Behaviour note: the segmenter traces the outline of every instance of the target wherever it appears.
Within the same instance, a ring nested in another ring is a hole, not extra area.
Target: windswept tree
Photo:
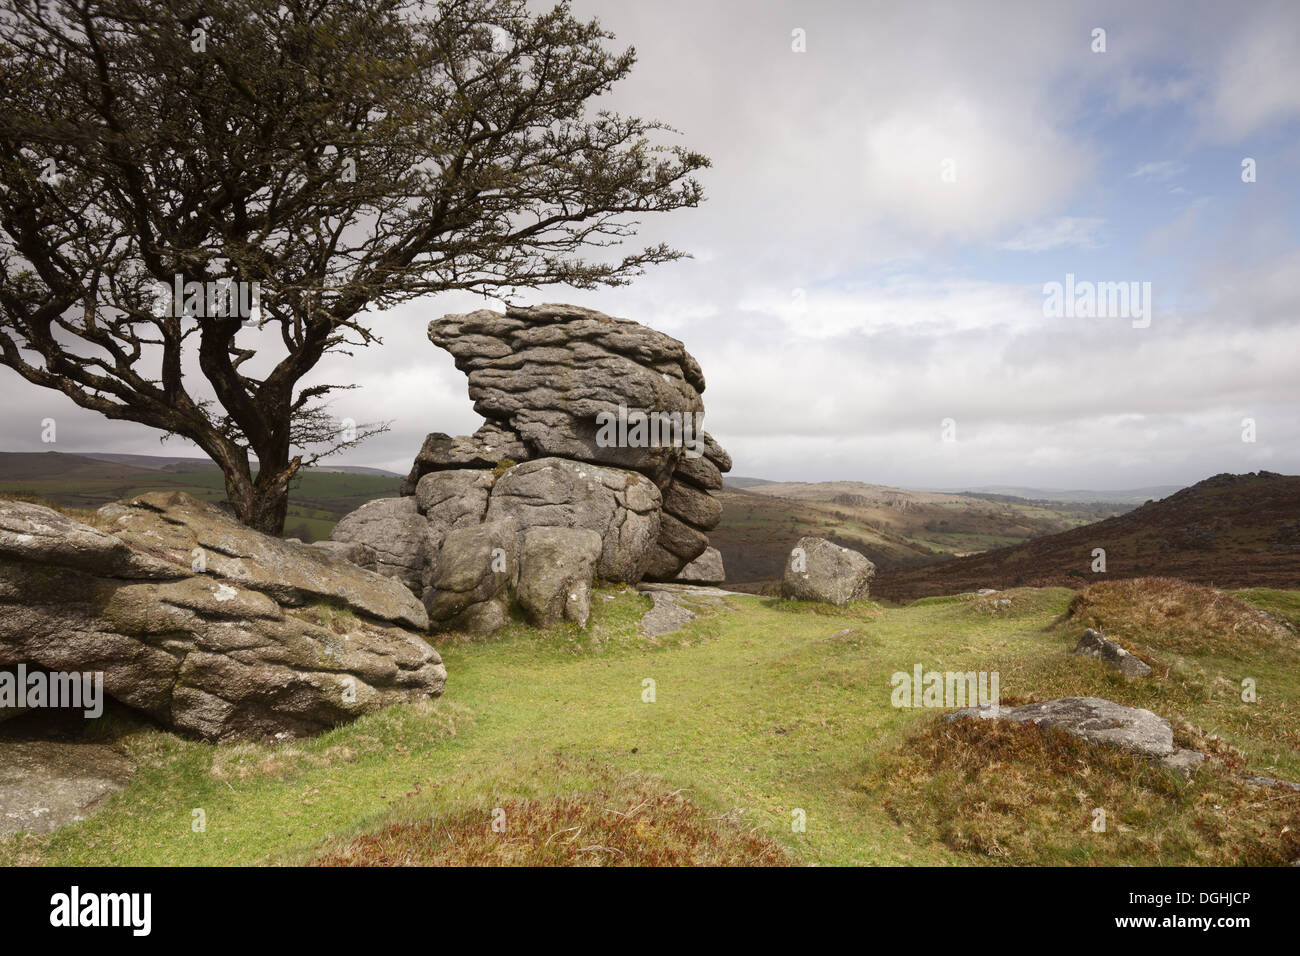
[[[451,289],[496,294],[560,283],[580,288],[623,284],[645,268],[683,255],[665,246],[610,251],[633,235],[641,214],[697,205],[703,195],[692,174],[709,164],[699,153],[658,141],[673,133],[664,124],[596,109],[592,102],[630,72],[635,51],[610,52],[600,23],[577,20],[565,4],[536,14],[518,0],[105,0],[3,0],[0,17],[0,361],[33,384],[60,391],[79,406],[190,439],[221,467],[232,509],[248,526],[281,534],[292,480],[301,467],[366,435],[340,432],[327,409],[335,385],[303,384],[324,356],[374,344],[373,313],[416,297]]]

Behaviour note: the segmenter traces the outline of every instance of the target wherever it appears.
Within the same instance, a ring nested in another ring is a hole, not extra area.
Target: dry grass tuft
[[[1300,638],[1290,625],[1232,596],[1216,589],[1171,578],[1138,578],[1096,584],[1074,596],[1065,619],[1074,625],[1095,628],[1129,646],[1142,646],[1153,652],[1169,651],[1187,655],[1210,655],[1239,658],[1251,653],[1300,652]]]
[[[1300,793],[1249,785],[1236,773],[1241,761],[1226,744],[1209,742],[1210,758],[1189,783],[1154,764],[1114,748],[1090,745],[1059,730],[992,720],[932,721],[897,749],[882,756],[863,781],[862,789],[877,794],[892,818],[922,839],[937,839],[956,851],[1011,864],[1131,864],[1280,865],[1300,857]],[[1210,739],[1186,724],[1178,730],[1183,741]],[[1105,811],[1105,831],[1094,831],[1097,809]]]
[[[790,866],[794,860],[765,834],[742,828],[736,816],[712,816],[689,800],[683,790],[669,792],[646,779],[604,783],[590,792],[543,799],[511,799],[490,810],[472,809],[443,817],[393,824],[360,836],[320,855],[312,863],[321,866]],[[493,829],[493,819],[504,822],[502,833]]]

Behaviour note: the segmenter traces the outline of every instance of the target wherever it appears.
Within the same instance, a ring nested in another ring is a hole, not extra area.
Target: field
[[[484,641],[450,635],[437,639],[450,673],[445,695],[435,703],[392,707],[312,740],[278,744],[209,744],[185,740],[113,713],[92,732],[140,765],[131,783],[91,818],[45,837],[17,836],[0,841],[1,863],[152,865],[411,862],[729,862],[817,864],[1115,864],[1280,863],[1299,856],[1300,795],[1243,783],[1243,772],[1300,780],[1300,591],[1252,590],[1235,597],[1152,582],[1126,590],[1017,589],[998,596],[1010,605],[974,596],[927,599],[902,608],[865,602],[841,610],[745,595],[658,642],[641,637],[636,624],[650,602],[627,588],[595,594],[590,628],[539,631],[517,624]],[[937,711],[891,707],[891,675],[917,665],[942,670],[999,671],[1004,704],[1067,695],[1095,695],[1151,709],[1174,722],[1179,741],[1212,749],[1211,760],[1190,783],[1115,751],[1088,749],[1056,735],[1004,732],[969,721],[942,725]],[[1157,667],[1152,679],[1131,682],[1069,652],[1085,623],[1102,624]],[[1243,703],[1240,687],[1246,676],[1257,682],[1258,701]],[[1099,807],[1110,822],[1103,833],[1092,828]]]

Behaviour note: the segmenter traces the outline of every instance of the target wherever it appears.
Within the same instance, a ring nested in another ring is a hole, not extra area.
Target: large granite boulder
[[[482,536],[455,533],[510,520],[521,539],[511,547],[512,560],[529,529],[581,529],[599,534],[602,543],[593,573],[603,579],[635,584],[643,579],[672,580],[703,555],[723,510],[715,495],[732,463],[725,450],[702,429],[704,378],[697,362],[678,340],[636,323],[567,304],[448,315],[429,324],[429,340],[451,353],[458,369],[467,374],[470,398],[486,422],[471,436],[428,435],[402,487],[403,504],[370,505],[339,522],[328,548],[361,546],[350,554],[365,566],[402,580],[424,601],[436,627],[488,631],[507,621],[511,600],[551,588],[527,578],[537,563],[485,578]],[[688,574],[720,580],[720,560],[709,559]]]
[[[450,530],[443,538],[429,586],[424,593],[424,601],[432,625],[436,630],[459,629],[474,633],[489,633],[504,624],[508,617],[507,608],[508,593],[518,581],[518,526],[512,518]]]
[[[331,540],[361,546],[359,565],[397,579],[416,591],[422,587],[424,569],[429,558],[428,521],[420,512],[415,499],[407,497],[375,499],[366,503],[340,520],[331,533]]]
[[[661,493],[651,481],[639,473],[556,458],[544,458],[518,465],[505,472],[493,487],[487,510],[488,521],[512,517],[522,528],[543,527],[587,529],[598,533],[603,540],[597,572],[604,580],[637,583],[642,577],[651,549],[659,537]]]
[[[866,599],[869,595],[869,585],[875,573],[875,564],[859,553],[818,537],[802,537],[788,558],[782,579],[781,592],[783,598],[823,602],[842,606],[853,600]]]
[[[565,619],[585,628],[590,612],[590,591],[594,573],[602,554],[602,538],[596,531],[584,528],[532,527],[524,531],[520,540],[520,568],[517,600],[532,624],[545,628]]]
[[[26,667],[65,672],[102,672],[105,693],[166,725],[210,739],[317,733],[392,702],[438,696],[447,677],[438,654],[420,635],[429,626],[426,610],[407,588],[391,577],[366,570],[323,549],[287,542],[249,529],[219,509],[181,493],[158,492],[103,507],[94,528],[39,505],[0,501],[0,668]]]
[[[447,531],[476,525],[485,521],[490,496],[495,480],[494,472],[474,469],[457,469],[426,474],[417,484],[414,500],[439,543]]]

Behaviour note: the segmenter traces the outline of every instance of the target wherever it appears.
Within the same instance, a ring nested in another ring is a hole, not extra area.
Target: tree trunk
[[[268,454],[266,459],[283,458],[280,462],[260,460],[257,475],[253,477],[246,450],[237,448],[209,433],[201,436],[209,440],[199,442],[222,470],[228,501],[237,518],[247,526],[267,534],[282,536],[287,514],[290,481],[300,468],[301,459],[297,457],[287,462],[287,454],[280,456]]]
[[[278,537],[282,535],[287,515],[288,497],[287,487],[282,489],[274,487],[260,488],[258,483],[254,483],[243,496],[229,498],[238,520],[247,526],[261,532]]]
[[[226,480],[228,497],[236,515],[242,523],[254,529],[270,535],[281,536],[286,522],[290,481],[299,468],[300,459],[296,458],[286,465],[275,467],[260,466],[256,478],[249,482],[236,481],[233,488],[229,475]]]

